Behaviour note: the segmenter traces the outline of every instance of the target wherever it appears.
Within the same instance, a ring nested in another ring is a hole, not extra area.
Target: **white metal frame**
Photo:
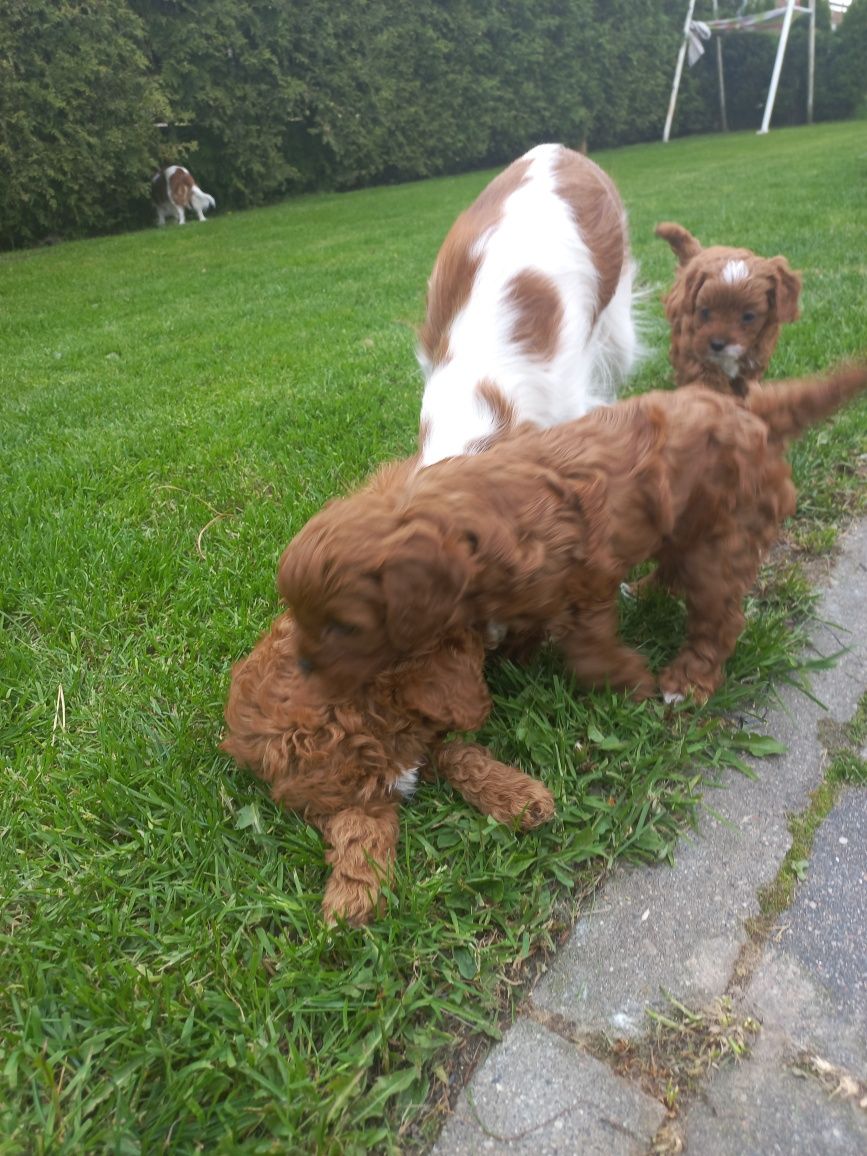
[[[788,0],[781,31],[762,122],[758,135],[766,134],[769,130],[781,72],[797,0]],[[684,24],[683,37],[678,54],[671,94],[663,134],[663,142],[669,141],[686,54],[690,28],[697,0],[689,0],[687,15]],[[808,0],[809,16],[808,61],[807,122],[812,124],[814,97],[816,0]],[[727,130],[724,81],[720,40],[717,35],[717,66],[723,131]],[[717,0],[713,0],[714,15],[718,14]]]

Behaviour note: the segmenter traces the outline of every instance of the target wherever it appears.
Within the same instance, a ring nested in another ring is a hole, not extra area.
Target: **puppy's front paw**
[[[666,704],[677,704],[689,699],[697,705],[702,705],[708,700],[717,687],[717,683],[707,679],[697,678],[690,678],[683,665],[676,661],[659,674],[659,689]]]
[[[647,676],[642,678],[628,689],[629,696],[633,701],[642,702],[650,698],[655,697],[658,692],[658,688],[656,680],[648,672]]]
[[[514,815],[523,830],[530,830],[548,821],[554,816],[556,808],[554,799],[550,791],[540,782],[530,779],[526,785],[525,790],[516,793],[515,803],[518,807]]]
[[[360,927],[368,923],[375,916],[383,913],[384,903],[379,891],[379,884],[375,877],[365,880],[345,877],[335,872],[331,876],[328,882],[322,904],[324,920],[328,926],[334,926],[340,919],[353,927]]]

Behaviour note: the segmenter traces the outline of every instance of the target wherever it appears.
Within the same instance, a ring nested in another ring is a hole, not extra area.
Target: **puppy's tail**
[[[660,222],[655,229],[655,235],[666,241],[671,247],[677,256],[679,265],[685,265],[702,251],[702,247],[699,241],[683,226],[674,222]]]
[[[867,361],[842,366],[830,375],[770,383],[752,388],[746,400],[747,407],[767,424],[772,439],[786,445],[800,437],[807,429],[824,419],[867,388]]]

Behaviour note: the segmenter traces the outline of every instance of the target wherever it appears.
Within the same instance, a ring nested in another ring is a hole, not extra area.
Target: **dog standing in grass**
[[[429,283],[426,318],[420,334],[419,358],[426,380],[420,423],[420,465],[427,466],[449,456],[478,452],[517,421],[528,421],[543,428],[583,416],[597,405],[614,400],[615,388],[633,368],[639,348],[633,318],[634,265],[630,254],[625,210],[613,181],[592,160],[561,145],[545,144],[534,147],[494,179],[452,226],[435,261]]]
[[[742,405],[733,396],[698,387],[645,394],[595,411],[578,421],[540,431],[526,424],[481,454],[449,458],[400,482],[396,492],[366,490],[329,504],[305,526],[284,551],[278,575],[279,592],[295,616],[300,667],[319,694],[349,695],[397,662],[425,658],[451,630],[487,628],[492,621],[520,634],[547,632],[555,641],[576,677],[586,685],[619,687],[642,699],[659,689],[668,702],[690,695],[703,702],[716,690],[744,624],[742,602],[783,520],[795,511],[796,495],[784,448],[812,425],[867,388],[867,363],[822,377],[757,386]],[[656,678],[640,654],[624,645],[618,637],[618,590],[633,566],[652,559],[659,563],[659,582],[687,601],[687,639],[678,654]]]
[[[205,221],[205,210],[215,208],[215,199],[199,188],[189,170],[179,165],[174,165],[158,171],[152,179],[151,196],[156,209],[158,226],[164,226],[167,217],[174,217],[180,226],[185,223],[185,214],[188,209],[194,211],[200,221]]]

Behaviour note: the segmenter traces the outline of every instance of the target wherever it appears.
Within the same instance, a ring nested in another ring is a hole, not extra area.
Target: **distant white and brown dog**
[[[542,144],[523,155],[493,180],[452,226],[435,261],[428,289],[427,314],[420,336],[419,358],[426,380],[420,422],[420,465],[427,466],[446,457],[477,452],[516,422],[527,421],[545,427],[581,417],[595,406],[613,400],[616,387],[633,367],[639,349],[632,311],[634,268],[629,249],[626,214],[614,183],[594,162],[560,144]]]
[[[199,188],[189,170],[179,165],[172,165],[157,172],[152,179],[151,194],[157,213],[157,222],[159,226],[164,225],[167,217],[175,217],[179,225],[185,224],[185,211],[190,210],[195,212],[201,222],[205,220],[205,210],[215,208],[215,199]]]

